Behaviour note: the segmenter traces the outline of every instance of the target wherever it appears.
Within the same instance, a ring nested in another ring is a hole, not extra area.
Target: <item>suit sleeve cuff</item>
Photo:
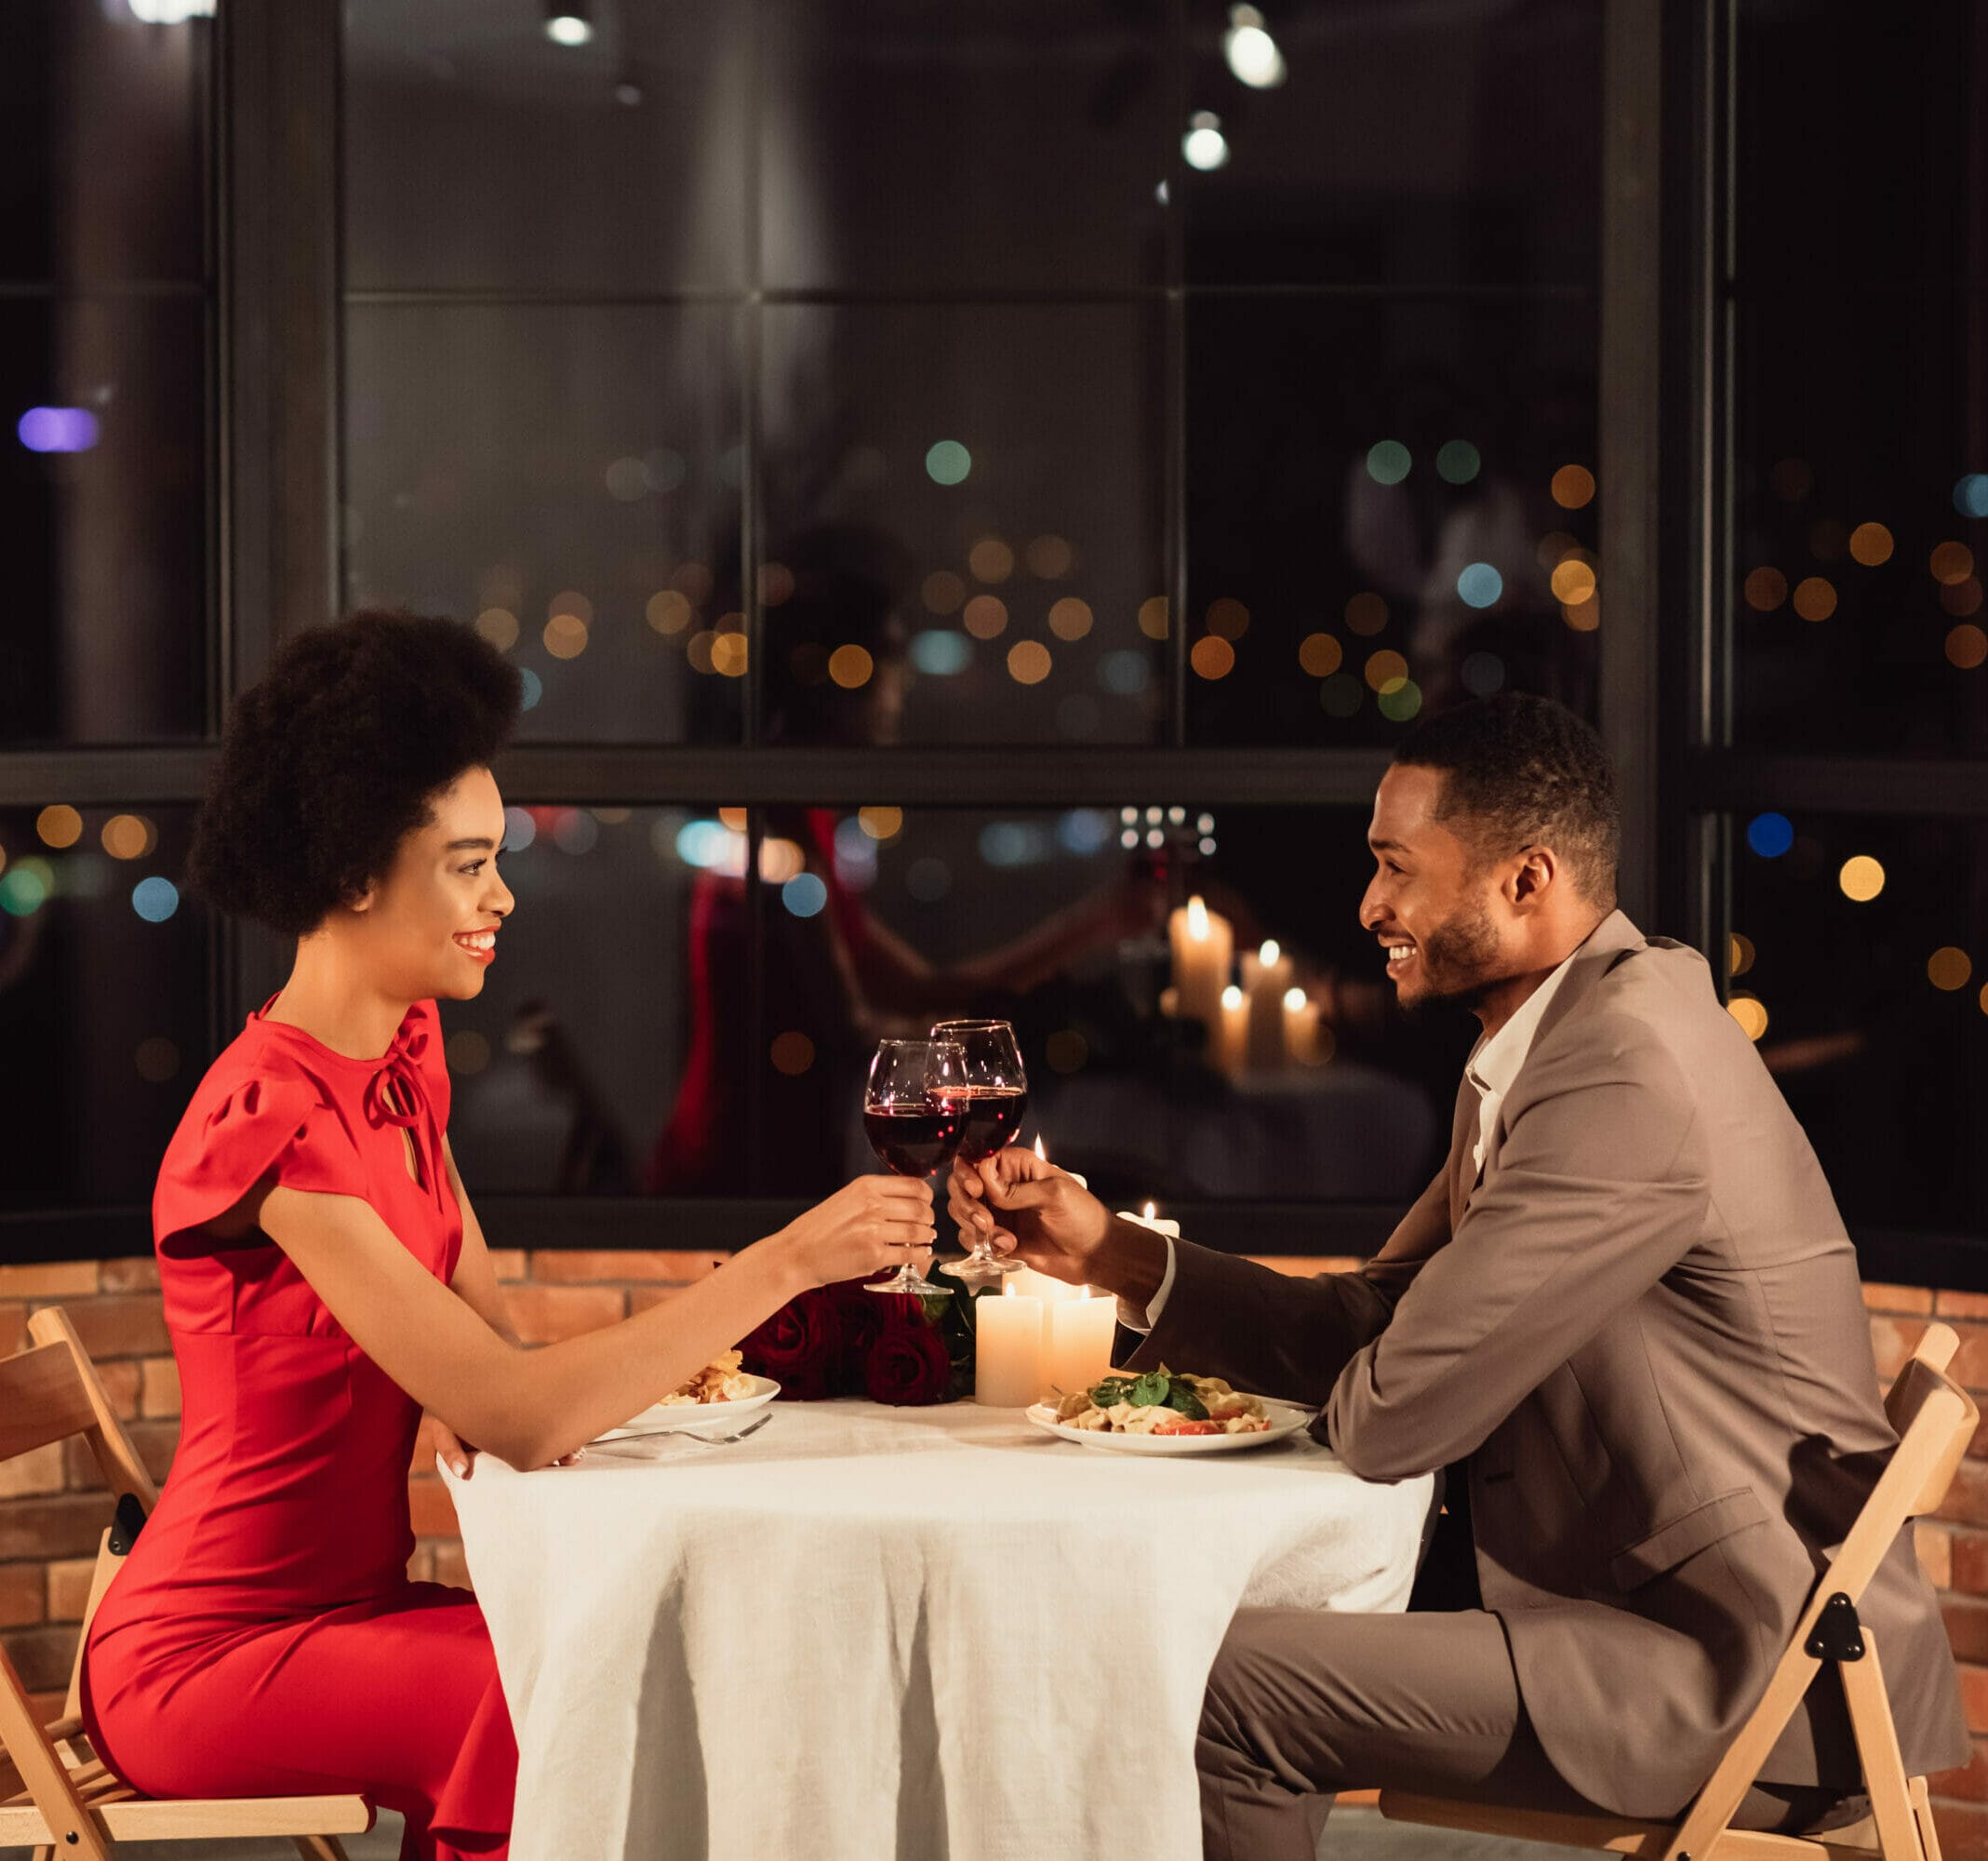
[[[1127,1328],[1141,1333],[1149,1333],[1157,1325],[1174,1283],[1178,1257],[1172,1236],[1165,1236],[1167,1243],[1167,1263],[1159,1287],[1142,1312],[1122,1298],[1117,1301],[1117,1320]]]

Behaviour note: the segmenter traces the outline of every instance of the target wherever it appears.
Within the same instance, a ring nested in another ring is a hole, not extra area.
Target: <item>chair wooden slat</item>
[[[95,1422],[94,1412],[75,1376],[73,1357],[60,1343],[27,1349],[0,1360],[0,1459],[11,1458],[87,1430]]]
[[[1840,1593],[1856,1604],[1908,1520],[1937,1510],[1980,1420],[1976,1403],[1946,1372],[1959,1342],[1951,1326],[1931,1324],[1887,1395],[1886,1407],[1900,1441],[1835,1559],[1821,1576],[1759,1699],[1681,1823],[1674,1828],[1615,1818],[1572,1816],[1382,1791],[1379,1806],[1390,1819],[1621,1853],[1655,1861],[1771,1861],[1776,1857],[1870,1856],[1863,1828],[1837,1832],[1836,1841],[1733,1830],[1729,1822],[1822,1664],[1806,1646],[1830,1598]],[[1864,1658],[1838,1663],[1873,1814],[1869,1829],[1886,1861],[1941,1861],[1925,1778],[1906,1776],[1873,1634],[1864,1629]]]
[[[292,1798],[160,1800],[139,1798],[106,1802],[92,1813],[113,1841],[230,1840],[242,1838],[357,1834],[371,1828],[375,1814],[362,1796],[331,1795]],[[40,1846],[51,1842],[47,1826],[38,1810],[31,1807],[0,1809],[0,1846]],[[64,1855],[92,1853],[82,1845],[64,1845],[59,1839],[55,1844]]]
[[[65,1312],[59,1306],[47,1306],[32,1314],[28,1323],[29,1333],[44,1346],[60,1344],[67,1348],[90,1412],[81,1429],[91,1448],[113,1501],[128,1493],[136,1497],[148,1516],[157,1506],[158,1489],[132,1445],[91,1361]]]

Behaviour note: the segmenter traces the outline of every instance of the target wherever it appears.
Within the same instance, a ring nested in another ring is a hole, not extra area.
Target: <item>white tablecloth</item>
[[[774,1405],[769,1425],[741,1443],[709,1449],[669,1439],[591,1451],[577,1466],[520,1474],[489,1455],[451,1490],[520,1745],[513,1861],[723,1857],[723,1861],[1194,1861],[1200,1853],[1194,1743],[1206,1677],[1234,1611],[1244,1605],[1374,1611],[1404,1607],[1432,1494],[1430,1479],[1369,1486],[1308,1439],[1193,1459],[1133,1458],[1061,1442],[1009,1412],[964,1403],[914,1411],[837,1402]]]

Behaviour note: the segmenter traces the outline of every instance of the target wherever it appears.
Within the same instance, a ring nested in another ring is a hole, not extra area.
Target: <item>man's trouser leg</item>
[[[1554,1773],[1524,1714],[1505,1638],[1497,1617],[1484,1611],[1365,1615],[1288,1610],[1246,1610],[1237,1613],[1210,1675],[1198,1743],[1205,1854],[1211,1861],[1313,1861],[1333,1793],[1341,1789],[1392,1788],[1534,1809],[1598,1813]],[[1765,1787],[1751,1791],[1734,1820],[1736,1828],[1791,1829],[1812,1827],[1838,1800],[1836,1791]]]

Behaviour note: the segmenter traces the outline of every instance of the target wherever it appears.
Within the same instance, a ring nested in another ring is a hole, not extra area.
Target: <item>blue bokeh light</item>
[[[1148,654],[1133,649],[1118,649],[1104,654],[1099,662],[1097,673],[1100,683],[1108,690],[1119,695],[1133,696],[1145,690],[1151,679],[1151,667]]]
[[[1795,832],[1792,823],[1787,817],[1777,812],[1764,812],[1752,820],[1746,830],[1747,843],[1754,852],[1765,858],[1777,858],[1786,853],[1794,843]]]
[[[961,443],[949,439],[937,442],[929,448],[926,456],[926,468],[930,478],[939,485],[950,487],[961,483],[968,476],[971,467],[971,459],[967,449]]]
[[[1973,518],[1988,517],[1988,473],[1971,473],[1961,477],[1956,483],[1953,496],[1955,507],[1961,515]]]
[[[923,674],[937,676],[951,676],[965,671],[972,658],[972,644],[966,635],[946,629],[929,629],[914,635],[910,647],[910,656],[914,667]]]
[[[797,917],[809,918],[819,914],[827,904],[827,889],[823,880],[816,874],[804,872],[785,882],[781,889],[781,901],[788,912]]]
[[[1460,598],[1468,606],[1480,609],[1491,608],[1501,598],[1504,586],[1501,575],[1494,566],[1485,562],[1472,562],[1459,573],[1456,585]]]
[[[522,689],[522,710],[530,711],[537,705],[543,694],[543,686],[540,677],[532,670],[525,668],[520,671]]]
[[[505,809],[505,824],[502,847],[507,854],[520,852],[532,845],[537,836],[537,824],[533,816],[524,808],[513,806]]]
[[[170,880],[159,876],[152,876],[141,880],[134,887],[131,897],[133,909],[145,922],[164,923],[174,915],[180,904],[180,893]]]
[[[24,449],[39,453],[79,452],[95,447],[100,432],[99,419],[86,408],[40,406],[29,408],[17,422],[17,435]]]

